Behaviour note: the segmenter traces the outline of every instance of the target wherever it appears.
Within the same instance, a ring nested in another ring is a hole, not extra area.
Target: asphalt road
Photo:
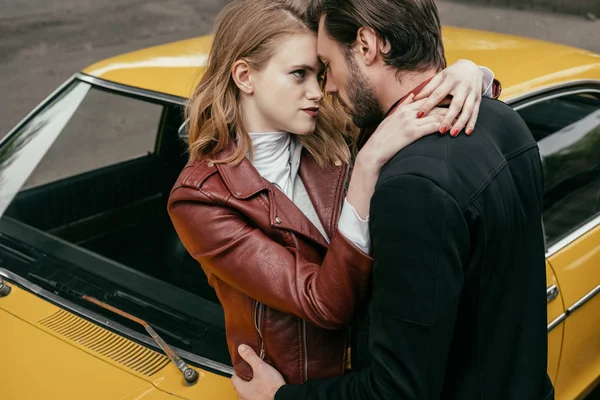
[[[131,50],[188,38],[209,33],[215,16],[228,0],[35,0],[0,0],[0,138],[56,87],[75,72],[96,61]],[[580,17],[511,10],[439,1],[439,8],[444,24],[509,33],[560,42],[600,52],[600,21],[593,22]]]

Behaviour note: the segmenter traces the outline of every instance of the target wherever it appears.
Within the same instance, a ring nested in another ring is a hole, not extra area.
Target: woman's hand
[[[441,124],[440,130],[441,134],[450,131],[451,136],[455,136],[466,127],[466,134],[470,135],[475,127],[482,98],[483,74],[479,67],[469,60],[460,60],[436,75],[415,98],[415,100],[427,99],[418,112],[419,117],[428,115],[432,109],[445,100],[449,94],[452,98],[448,112]]]
[[[426,117],[418,118],[417,114],[426,100],[413,102],[414,95],[410,95],[398,106],[396,110],[381,123],[362,148],[357,156],[348,189],[347,200],[353,207],[361,219],[365,220],[369,214],[370,201],[378,178],[381,167],[403,148],[426,135],[438,132],[441,124],[448,112],[446,108],[434,108]]]
[[[428,115],[421,118],[418,117],[418,111],[425,105],[426,99],[413,101],[415,95],[410,95],[380,124],[357,155],[356,164],[370,169],[378,174],[381,167],[403,148],[426,135],[438,132],[449,110],[437,107],[431,110]]]

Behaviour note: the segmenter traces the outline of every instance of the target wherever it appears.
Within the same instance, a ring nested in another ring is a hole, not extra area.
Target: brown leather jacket
[[[236,166],[192,160],[181,173],[170,195],[168,211],[177,232],[187,250],[202,266],[224,309],[228,346],[236,374],[247,380],[253,378],[251,369],[238,354],[237,347],[243,343],[250,345],[270,364],[280,371],[288,383],[302,383],[308,379],[341,376],[344,370],[347,344],[347,327],[351,320],[356,305],[363,301],[370,283],[370,276],[373,260],[336,231],[343,200],[348,168],[346,164],[321,168],[307,151],[303,150],[299,173],[330,241],[329,245],[319,231],[288,197],[259,175],[248,159]],[[232,146],[217,155],[216,159],[223,159],[232,153]]]

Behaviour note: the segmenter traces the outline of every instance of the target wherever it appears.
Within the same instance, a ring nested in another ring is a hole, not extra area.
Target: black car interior
[[[186,144],[177,136],[182,120],[181,106],[164,105],[156,153],[21,191],[15,198],[0,221],[0,248],[3,240],[22,237],[24,241],[41,253],[30,258],[37,260],[27,267],[26,277],[36,283],[65,286],[78,295],[90,290],[97,296],[116,306],[122,305],[129,313],[133,309],[150,323],[155,320],[157,327],[167,333],[166,340],[172,339],[177,346],[225,364],[231,364],[224,337],[223,313],[217,298],[198,262],[191,257],[181,243],[169,219],[166,206],[169,193],[179,173],[187,161]],[[83,289],[81,282],[94,282]],[[175,321],[186,320],[185,324]]]

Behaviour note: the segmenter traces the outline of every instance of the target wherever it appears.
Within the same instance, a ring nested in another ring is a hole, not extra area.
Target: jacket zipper
[[[260,328],[262,320],[262,316],[264,305],[257,301],[255,301],[254,310],[254,320],[255,328],[258,334],[259,340],[259,358],[264,361],[266,354],[262,333]],[[269,200],[266,194],[264,192],[260,195],[265,201],[265,206],[269,211]]]
[[[303,364],[304,372],[304,379],[308,381],[308,365],[307,342],[306,323],[303,319],[302,322],[302,336],[303,352],[304,366]],[[298,243],[296,237],[294,233],[291,233],[292,238],[293,238],[296,249],[299,249]]]
[[[303,319],[302,321],[303,329],[303,343],[304,363],[304,374],[305,380],[309,380],[308,373],[308,365],[307,342],[306,323]]]
[[[302,319],[302,340],[303,350],[304,366],[303,364],[304,372],[304,379],[308,381],[308,364],[307,337],[306,322]],[[339,184],[341,193],[339,194],[343,197],[344,193],[345,184],[348,178],[349,173],[350,169],[350,165],[348,165],[345,172],[344,177]],[[260,353],[261,359],[264,357],[264,351],[262,337],[256,317],[255,318],[255,323],[258,334],[259,334],[261,347]],[[342,208],[344,203],[343,199],[340,202],[337,214],[338,215],[334,215],[334,221],[338,219],[341,213]],[[300,250],[299,249],[297,239],[294,233],[290,232],[294,242],[296,249]],[[256,302],[255,309],[255,315],[257,315],[256,307],[260,304],[262,306],[260,303]],[[262,196],[268,202],[267,196],[263,192]]]
[[[255,300],[254,313],[254,318],[255,328],[258,334],[259,338],[259,356],[261,360],[264,360],[266,353],[265,355],[264,343],[260,327],[261,322],[262,318],[263,304]]]

